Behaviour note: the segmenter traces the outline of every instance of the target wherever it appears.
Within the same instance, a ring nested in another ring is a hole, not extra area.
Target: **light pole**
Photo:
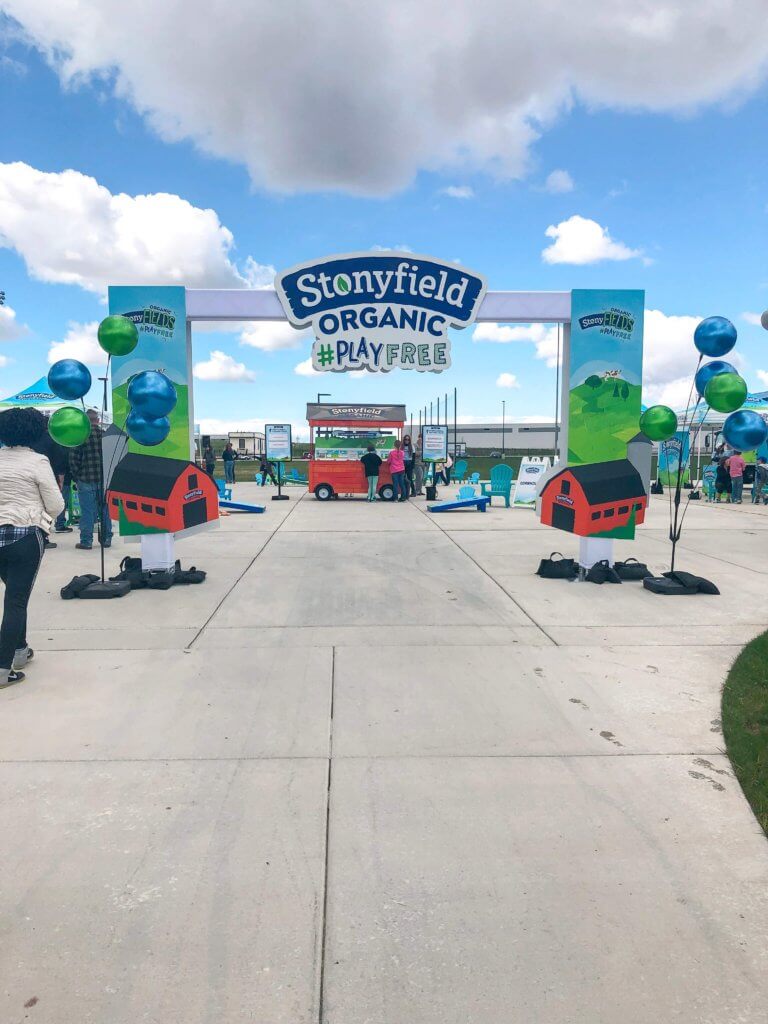
[[[321,401],[322,397],[332,397],[331,393],[318,393],[317,396],[317,404],[321,404]]]
[[[505,400],[502,400],[502,458],[505,458]]]

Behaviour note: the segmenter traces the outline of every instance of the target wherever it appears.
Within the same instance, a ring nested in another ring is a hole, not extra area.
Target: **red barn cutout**
[[[585,537],[608,533],[626,527],[632,519],[637,525],[643,522],[648,499],[641,476],[633,464],[627,458],[613,461],[567,467],[552,476],[544,485],[540,494],[542,523],[549,526]]]
[[[178,533],[218,519],[218,492],[214,480],[193,463],[135,453],[129,453],[122,458],[113,471],[106,498],[111,518],[120,519],[121,513],[127,522],[171,533]]]

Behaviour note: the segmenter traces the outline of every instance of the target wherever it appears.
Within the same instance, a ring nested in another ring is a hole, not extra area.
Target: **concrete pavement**
[[[630,583],[616,587],[538,580],[537,560],[554,549],[575,553],[576,540],[539,526],[528,509],[429,516],[421,500],[399,506],[347,501],[322,504],[292,488],[290,502],[270,503],[264,516],[229,516],[218,529],[178,544],[182,561],[208,570],[206,584],[165,592],[137,592],[117,603],[62,602],[57,591],[77,571],[95,571],[98,555],[75,551],[71,534],[47,555],[32,603],[31,640],[38,653],[23,685],[0,692],[0,819],[5,869],[0,876],[0,1019],[6,1024],[169,1024],[616,1024],[763,1024],[768,1003],[768,848],[723,755],[719,705],[721,684],[739,647],[766,627],[768,508],[692,506],[680,549],[679,566],[714,579],[723,596],[665,601]],[[617,546],[662,571],[669,560],[665,499],[656,499],[637,543]],[[250,502],[271,491],[239,483],[237,497]],[[108,556],[110,571],[131,548],[118,542]]]

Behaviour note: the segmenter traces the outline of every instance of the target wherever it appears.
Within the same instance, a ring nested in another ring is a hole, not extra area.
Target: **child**
[[[370,503],[376,500],[379,471],[382,461],[376,452],[373,445],[368,445],[367,451],[361,458],[368,485],[368,494],[367,499]]]
[[[400,440],[394,440],[394,447],[390,452],[387,458],[387,462],[392,475],[393,488],[395,501],[404,501],[408,500],[408,493],[406,485],[404,456]]]

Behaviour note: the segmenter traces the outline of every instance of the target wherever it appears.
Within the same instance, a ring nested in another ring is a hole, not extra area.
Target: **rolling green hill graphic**
[[[620,377],[602,377],[594,374],[570,391],[570,416],[568,432],[568,463],[573,464],[591,463],[626,458],[626,444],[638,433],[641,408],[641,386],[632,384]]]

